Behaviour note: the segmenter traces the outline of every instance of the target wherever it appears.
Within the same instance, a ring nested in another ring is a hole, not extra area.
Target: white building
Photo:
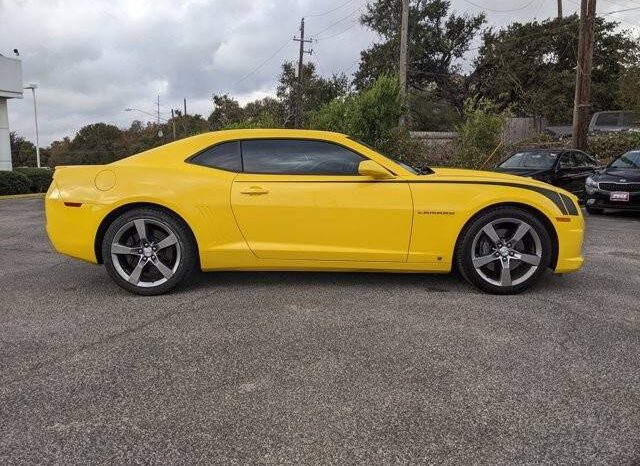
[[[11,154],[9,136],[9,125],[7,101],[11,98],[17,98],[21,99],[23,95],[23,85],[21,61],[17,58],[0,55],[0,170],[12,170]]]

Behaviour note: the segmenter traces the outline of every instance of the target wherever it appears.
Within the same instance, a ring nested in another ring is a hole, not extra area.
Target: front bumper
[[[614,209],[627,210],[640,211],[640,192],[629,192],[629,201],[610,201],[610,191],[603,191],[598,189],[587,193],[585,200],[585,204],[587,207],[601,209]]]
[[[582,248],[584,236],[585,225],[584,218],[580,210],[577,211],[579,215],[567,217],[570,221],[558,222],[555,225],[558,238],[558,256],[556,266],[554,270],[555,273],[568,273],[580,270],[582,268],[584,261],[582,254]]]

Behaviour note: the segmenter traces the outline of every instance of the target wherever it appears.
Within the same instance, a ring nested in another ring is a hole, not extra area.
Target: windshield
[[[384,154],[379,150],[364,142],[355,138],[349,137],[351,140],[356,142],[361,145],[394,162],[413,174],[419,175],[422,174],[432,173],[431,169],[425,168],[413,167],[398,160],[386,154]]]
[[[611,163],[610,167],[617,168],[640,169],[640,151],[632,151],[626,153],[618,158]]]
[[[524,151],[515,153],[501,164],[498,166],[501,168],[552,168],[558,156],[558,152],[536,151]]]

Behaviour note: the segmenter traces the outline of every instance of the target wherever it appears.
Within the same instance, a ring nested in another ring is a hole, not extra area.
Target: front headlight
[[[585,184],[587,193],[592,194],[599,188],[599,183],[595,181],[594,181],[592,177],[590,177],[586,179],[586,183]]]

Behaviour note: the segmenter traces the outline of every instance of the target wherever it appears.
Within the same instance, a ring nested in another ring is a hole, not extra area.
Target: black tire
[[[588,214],[593,215],[602,215],[604,212],[604,210],[599,208],[587,207],[586,206],[586,210]]]
[[[483,291],[494,294],[506,295],[520,293],[532,286],[545,274],[551,263],[552,245],[549,233],[543,223],[532,213],[516,207],[505,206],[493,208],[483,212],[471,220],[463,229],[458,239],[454,255],[454,266],[466,281]],[[517,237],[517,232],[521,225],[526,232],[522,238],[512,243],[509,239]],[[485,231],[485,227],[497,234],[498,242],[493,242]],[[478,268],[473,263],[480,264],[485,258],[489,261]],[[507,228],[513,223],[513,229]],[[508,269],[508,273],[504,272],[504,268]]]
[[[103,261],[107,271],[116,284],[130,292],[147,296],[165,294],[192,276],[198,263],[198,251],[193,235],[185,223],[178,217],[160,208],[147,207],[129,210],[115,219],[106,230],[101,247]],[[145,236],[142,240],[138,227],[141,223]],[[119,251],[126,248],[128,252],[115,252],[114,247]]]

